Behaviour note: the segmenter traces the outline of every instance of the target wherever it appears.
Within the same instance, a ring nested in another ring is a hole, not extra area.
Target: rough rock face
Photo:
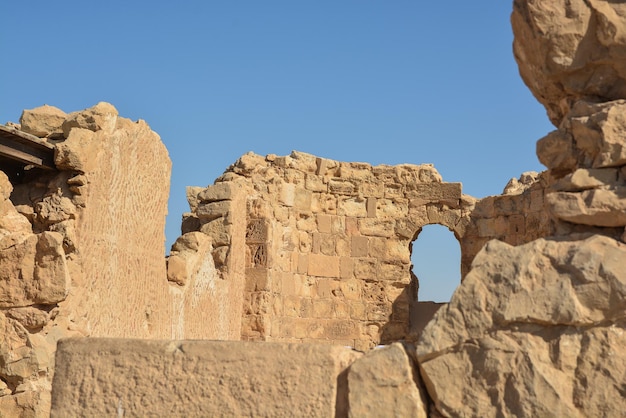
[[[557,126],[577,101],[603,102],[626,98],[626,20],[626,3],[606,0],[515,0],[511,21],[515,35],[514,50],[521,76],[534,95],[546,108],[551,121]]]
[[[67,114],[60,109],[49,105],[45,105],[40,107],[23,111],[20,120],[21,130],[27,133],[40,137],[46,137],[54,135],[60,135],[63,133],[62,126],[67,116]]]
[[[349,417],[372,417],[383,416],[427,418],[427,402],[422,389],[419,376],[411,358],[400,343],[394,343],[388,346],[371,351],[353,363],[350,367],[348,373],[349,403]]]
[[[514,247],[492,240],[476,258],[472,269],[453,296],[449,305],[439,310],[434,319],[425,329],[418,344],[417,351],[423,378],[438,412],[446,416],[620,416],[626,408],[623,385],[626,374],[626,354],[623,349],[626,338],[624,315],[626,308],[626,244],[598,235],[577,241],[541,239],[519,247]]]

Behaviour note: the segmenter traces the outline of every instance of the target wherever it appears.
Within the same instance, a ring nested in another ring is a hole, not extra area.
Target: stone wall
[[[214,311],[207,312],[218,317],[220,290],[212,287],[213,259],[203,260],[201,274],[192,286],[184,289],[166,280],[165,244],[164,229],[171,164],[166,150],[159,138],[144,121],[135,122],[119,117],[115,108],[107,103],[100,103],[89,109],[69,114],[50,106],[23,111],[21,125],[11,125],[25,135],[35,135],[54,145],[56,171],[28,169],[12,178],[13,184],[0,170],[0,411],[2,416],[48,416],[50,400],[50,381],[53,375],[56,344],[61,337],[90,336],[153,338],[222,338],[230,334],[205,326],[208,321],[201,311],[209,299]],[[235,312],[237,321],[229,321],[239,326],[241,314],[234,309],[222,313]],[[202,247],[210,247],[210,241]]]
[[[247,340],[336,343],[366,350],[379,343],[415,339],[424,320],[419,317],[419,281],[411,273],[411,246],[425,225],[438,224],[448,227],[460,243],[462,256],[459,267],[463,277],[469,270],[473,258],[488,240],[495,238],[517,245],[551,233],[552,225],[543,214],[545,181],[539,174],[527,174],[507,186],[507,194],[480,200],[462,194],[461,183],[445,183],[432,165],[373,166],[369,164],[338,162],[295,151],[291,155],[262,157],[251,153],[243,156],[220,177],[212,187],[187,189],[191,212],[184,216],[183,233],[169,259],[169,277],[171,281],[183,282],[194,277],[178,252],[179,243],[206,234],[216,244],[211,254],[223,283],[239,282],[245,276],[240,339]],[[231,258],[246,251],[245,265],[235,263]],[[235,225],[246,224],[246,231],[235,232]],[[192,251],[193,257],[203,257]]]

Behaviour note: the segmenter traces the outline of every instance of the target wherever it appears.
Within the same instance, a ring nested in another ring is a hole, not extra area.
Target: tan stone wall
[[[55,147],[55,172],[27,171],[12,186],[0,171],[0,345],[0,416],[49,416],[50,380],[53,375],[56,344],[60,338],[74,336],[121,336],[144,338],[171,338],[173,326],[173,303],[170,298],[164,256],[164,226],[169,188],[170,162],[167,152],[160,139],[143,121],[134,122],[118,117],[114,107],[103,102],[92,108],[68,115],[51,106],[25,111],[23,132],[36,132]]]
[[[439,224],[448,227],[460,242],[462,256],[460,262],[462,277],[469,271],[473,258],[488,240],[496,238],[515,245],[551,234],[553,226],[545,215],[543,194],[546,186],[542,175],[526,174],[506,188],[508,194],[477,200],[462,194],[461,183],[445,183],[432,165],[371,166],[365,163],[343,163],[294,151],[290,156],[259,156],[251,153],[243,156],[222,175],[212,187],[187,189],[191,212],[184,217],[183,232],[207,235],[217,244],[212,254],[221,277],[227,283],[245,281],[240,339],[246,340],[335,343],[367,349],[376,344],[415,338],[424,321],[416,304],[417,282],[412,283],[411,247],[424,225]],[[230,258],[242,251],[246,252],[245,269],[232,269]],[[247,213],[235,215],[233,199],[243,194]],[[170,259],[170,281],[179,273],[177,252]],[[234,233],[233,225],[242,223],[242,215],[246,226],[245,236]]]
[[[515,183],[518,187],[507,187],[503,195],[491,196],[478,200],[472,210],[469,223],[464,235],[460,241],[462,253],[462,278],[468,273],[474,258],[487,242],[492,239],[497,239],[512,245],[521,245],[539,238],[555,235],[555,225],[548,215],[544,197],[548,190],[547,173],[524,173],[521,178],[525,184],[519,183],[515,178],[508,184]]]
[[[231,244],[224,261],[219,250],[212,253],[225,281],[239,281],[241,275],[245,276],[241,338],[245,340],[336,343],[366,349],[376,344],[409,338],[409,306],[412,302],[410,245],[424,225],[436,223],[448,226],[458,238],[463,236],[474,199],[462,195],[460,183],[444,183],[432,165],[373,166],[363,163],[343,163],[295,152],[287,157],[244,155],[212,187],[190,190],[191,214],[187,215],[185,224],[210,236],[214,242],[227,243],[239,239],[230,225],[239,222],[232,214],[232,204],[218,195],[245,194],[247,204],[245,240],[246,259],[245,272],[222,267],[239,249]]]

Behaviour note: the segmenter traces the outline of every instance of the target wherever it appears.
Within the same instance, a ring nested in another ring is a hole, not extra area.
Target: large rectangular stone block
[[[92,416],[214,416],[317,416],[322,417],[345,416],[347,411],[347,394],[344,380],[338,378],[360,354],[343,347],[322,345],[213,341],[167,341],[86,338],[60,340],[56,357],[56,369],[53,385],[51,417]],[[341,334],[344,330],[340,321],[336,321],[337,332]]]
[[[308,258],[309,258],[308,275],[312,276],[336,278],[340,277],[340,270],[339,257],[328,256],[319,254],[310,254]]]

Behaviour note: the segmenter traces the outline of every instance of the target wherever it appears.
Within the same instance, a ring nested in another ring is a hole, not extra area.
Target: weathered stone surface
[[[51,399],[50,389],[38,388],[40,390],[30,390],[6,396],[0,396],[0,409],[3,417],[28,417],[45,418],[49,417],[50,405],[50,397]]]
[[[66,140],[57,144],[55,150],[55,164],[59,169],[66,170],[75,170],[85,173],[94,169],[100,144],[93,131],[82,128],[73,128],[69,134]]]
[[[623,366],[626,356],[620,348],[623,343],[625,326],[622,313],[626,307],[626,245],[602,236],[592,236],[581,241],[537,240],[517,248],[492,240],[474,260],[473,267],[453,296],[449,305],[439,310],[425,329],[418,343],[417,351],[423,378],[438,411],[445,416],[581,416],[597,415],[608,416],[619,415],[626,405],[625,397],[617,394],[623,382]],[[590,371],[603,363],[605,357],[610,365],[622,363],[604,371]],[[603,372],[606,378],[602,385],[598,380]],[[592,389],[590,379],[597,383]],[[450,381],[460,382],[451,386]]]
[[[40,137],[46,137],[55,134],[63,134],[62,125],[68,114],[53,106],[45,105],[37,108],[22,111],[20,119],[20,129],[24,132]]]
[[[0,294],[0,307],[19,307],[31,305],[36,303],[45,304],[52,304],[64,300],[69,289],[69,274],[66,266],[65,255],[62,245],[63,239],[60,234],[53,232],[44,232],[37,235],[32,234],[16,241],[11,235],[0,240]]]
[[[618,178],[618,170],[609,168],[607,169],[588,169],[580,168],[573,172],[558,180],[552,187],[553,190],[571,192],[600,188],[606,185],[611,186],[616,186]]]
[[[626,187],[620,187],[612,190],[599,189],[587,190],[578,193],[562,192],[551,193],[546,196],[546,201],[549,209],[552,215],[557,218],[572,223],[592,226],[611,227],[615,227],[626,226]]]
[[[63,133],[66,138],[69,136],[71,129],[76,127],[85,129],[96,132],[96,131],[103,130],[111,134],[116,128],[118,112],[113,105],[105,102],[101,102],[96,105],[85,110],[69,114],[62,124]]]
[[[626,99],[626,30],[626,3],[601,0],[515,0],[511,20],[515,36],[514,51],[522,78],[538,100],[545,106],[552,122],[558,126],[575,102],[582,99],[596,102]]]
[[[349,403],[349,417],[412,417],[427,418],[427,402],[425,396],[420,390],[420,378],[413,363],[401,343],[394,343],[388,346],[371,351],[364,356],[356,360],[350,367],[348,373]]]
[[[622,100],[598,104],[594,104],[581,101],[576,103],[571,111],[567,115],[558,130],[549,134],[537,142],[537,154],[540,161],[550,169],[559,172],[572,172],[576,167],[595,168],[601,168],[619,166],[626,164],[626,140],[623,133],[626,129],[626,103]]]
[[[59,342],[52,396],[52,417],[80,416],[139,415],[148,416],[166,414],[176,416],[310,416],[346,416],[347,387],[340,375],[360,354],[342,347],[321,345],[196,341],[171,341],[92,339],[67,339]]]

